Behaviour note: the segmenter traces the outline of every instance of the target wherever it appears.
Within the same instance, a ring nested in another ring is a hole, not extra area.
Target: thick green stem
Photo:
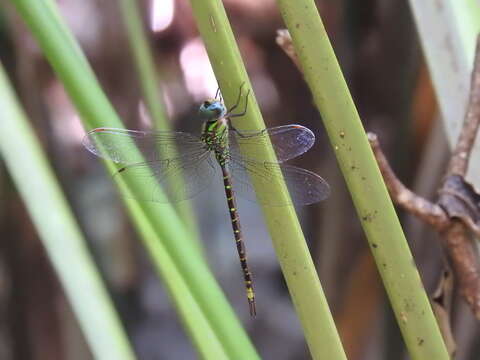
[[[312,92],[316,104],[321,114],[331,142],[346,181],[373,254],[412,359],[449,359],[448,354],[406,240],[366,136],[356,109],[313,0],[277,0],[283,17],[292,36],[294,46],[299,58],[307,82]]]

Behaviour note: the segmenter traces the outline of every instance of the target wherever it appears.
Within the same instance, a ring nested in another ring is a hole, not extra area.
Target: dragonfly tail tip
[[[249,304],[250,316],[253,318],[257,317],[256,316],[256,307],[254,299],[250,299],[252,300],[249,300]]]

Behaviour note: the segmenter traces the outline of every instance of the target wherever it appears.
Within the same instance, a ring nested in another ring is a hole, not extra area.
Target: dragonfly
[[[247,111],[249,91],[247,92],[243,111],[235,113],[241,101],[242,84],[236,103],[228,110],[218,90],[215,98],[206,100],[199,106],[198,117],[203,123],[200,136],[189,133],[176,131],[145,131],[114,128],[97,128],[88,132],[83,141],[85,148],[96,156],[110,160],[121,165],[113,176],[123,177],[127,175],[139,178],[147,191],[133,195],[136,199],[159,202],[179,202],[193,197],[206,189],[220,171],[223,178],[224,189],[233,232],[246,290],[246,295],[251,317],[257,316],[252,274],[247,263],[246,249],[243,238],[237,206],[236,195],[266,206],[307,205],[323,201],[329,196],[330,190],[328,183],[318,175],[305,169],[283,163],[297,157],[309,150],[315,141],[315,134],[306,127],[299,125],[287,125],[269,128],[259,131],[240,131],[233,127],[231,119],[243,117]],[[288,187],[290,197],[279,196],[277,189],[284,184]],[[271,145],[275,153],[276,161],[265,151],[265,147]],[[255,192],[253,184],[257,185],[261,191]]]

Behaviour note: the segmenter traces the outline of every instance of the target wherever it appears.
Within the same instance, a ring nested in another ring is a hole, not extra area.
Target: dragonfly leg
[[[239,93],[237,99],[234,105],[229,109],[227,113],[229,114],[238,107],[239,103],[240,103],[243,86],[245,85],[245,82],[242,82],[241,86],[240,84]]]
[[[222,101],[222,96],[221,92],[220,87],[218,87],[216,92],[215,99],[219,98],[217,99],[220,101]]]
[[[245,101],[245,107],[244,107],[242,112],[240,113],[234,114],[230,114],[231,110],[227,113],[227,117],[229,118],[236,117],[240,117],[246,114],[247,113],[248,103],[248,97],[250,94],[250,88],[247,92],[247,95]]]
[[[247,135],[246,134],[242,134],[242,132],[237,129],[229,122],[229,130],[233,131],[241,138],[247,138],[256,137],[263,133],[267,132],[267,129],[264,129],[256,133]]]

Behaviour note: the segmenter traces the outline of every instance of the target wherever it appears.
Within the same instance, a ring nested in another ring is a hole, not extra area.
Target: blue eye
[[[202,120],[208,119],[206,120],[218,119],[224,116],[227,111],[223,103],[217,100],[212,99],[208,99],[201,103],[199,110],[199,115]]]

